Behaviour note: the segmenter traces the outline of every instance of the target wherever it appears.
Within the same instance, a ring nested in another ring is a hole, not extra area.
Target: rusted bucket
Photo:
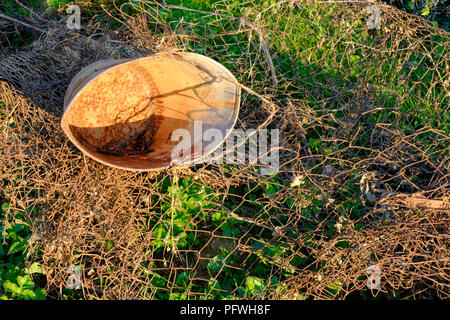
[[[223,141],[203,143],[202,136],[195,135],[193,126],[200,123],[203,131],[212,128],[220,130],[224,139],[229,134],[237,119],[240,101],[240,88],[236,79],[225,67],[210,58],[194,53],[181,52],[179,53],[162,53],[142,58],[127,60],[99,61],[90,65],[79,72],[70,84],[65,97],[64,112],[61,123],[63,130],[70,140],[82,151],[95,160],[113,167],[137,171],[160,170],[174,165],[171,158],[172,150],[178,142],[172,140],[172,133],[177,129],[186,129],[193,135],[191,150],[201,151],[194,154],[190,160],[182,165],[188,165],[199,161],[220,146]]]

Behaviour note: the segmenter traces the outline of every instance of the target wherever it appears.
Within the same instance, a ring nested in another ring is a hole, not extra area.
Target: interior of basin
[[[225,137],[234,124],[237,114],[239,90],[233,77],[225,68],[208,58],[199,55],[186,53],[173,55],[156,55],[126,62],[108,69],[87,83],[75,96],[70,103],[63,117],[62,125],[64,130],[75,145],[95,159],[110,165],[117,167],[141,170],[165,167],[171,165],[171,151],[178,142],[171,138],[176,129],[183,129],[190,133],[190,148],[193,152],[192,161],[203,155],[206,146],[202,145],[203,136],[196,136],[194,122],[204,130],[211,128],[221,131]],[[214,145],[207,144],[211,150]]]

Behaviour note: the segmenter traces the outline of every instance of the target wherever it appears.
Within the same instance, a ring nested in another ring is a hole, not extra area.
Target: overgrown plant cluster
[[[130,299],[296,299],[449,298],[449,159],[450,138],[448,33],[421,18],[377,2],[382,12],[380,29],[368,29],[366,3],[320,3],[310,0],[249,2],[234,0],[208,1],[182,0],[178,1],[103,1],[78,3],[83,13],[82,30],[68,30],[64,24],[66,4],[59,4],[52,16],[29,10],[28,21],[49,32],[0,51],[0,200],[2,204],[0,260],[0,298],[11,298]],[[280,132],[280,169],[270,177],[260,175],[261,166],[250,164],[199,164],[189,168],[175,168],[155,173],[133,173],[107,167],[87,158],[66,139],[59,125],[65,91],[72,77],[84,66],[101,59],[144,56],[158,51],[171,52],[182,50],[197,52],[214,58],[235,74],[244,89],[237,129],[279,128]],[[378,266],[381,276],[379,289],[368,289],[368,267]]]

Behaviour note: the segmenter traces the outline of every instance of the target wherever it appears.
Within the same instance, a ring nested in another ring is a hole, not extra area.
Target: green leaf
[[[219,211],[215,211],[212,215],[212,217],[211,215],[213,221],[218,221],[222,220],[226,218],[226,213]]]
[[[254,250],[258,250],[263,249],[266,245],[265,243],[261,241],[255,240],[252,245],[252,246]]]
[[[21,288],[14,283],[8,280],[3,283],[3,287],[7,293],[8,292],[9,292],[16,295],[20,294]]]
[[[8,203],[3,203],[1,206],[1,211],[2,213],[6,213],[7,209],[8,209],[9,205]]]
[[[34,273],[45,274],[45,270],[38,264],[40,263],[34,262],[27,268],[27,273],[32,274]]]
[[[32,288],[34,285],[34,283],[30,275],[26,275],[22,276],[18,276],[16,280],[17,280],[18,285],[23,288]]]
[[[431,8],[427,7],[423,9],[421,13],[422,16],[426,16],[430,13],[430,9]]]
[[[240,231],[239,229],[235,228],[226,228],[224,232],[224,236],[231,237],[237,237],[239,235]]]
[[[286,249],[280,246],[270,245],[266,247],[265,247],[263,251],[265,255],[272,257],[274,257],[278,256],[283,253],[283,251]]]
[[[177,275],[176,281],[177,285],[181,286],[182,287],[187,287],[190,280],[189,281],[190,272],[183,272]]]
[[[11,255],[20,251],[24,251],[26,247],[27,243],[26,241],[18,241],[13,243],[8,251],[8,255]]]
[[[350,55],[350,59],[349,59],[351,63],[354,63],[358,61],[359,59],[360,61],[360,56],[356,55]]]
[[[208,262],[207,267],[209,271],[214,272],[218,272],[221,270],[224,263],[224,258],[221,256],[215,256]]]
[[[342,287],[343,281],[341,278],[334,283],[327,283],[327,289],[333,296],[337,294],[340,290]]]
[[[36,295],[34,291],[30,289],[22,289],[20,293],[20,297],[28,300],[29,299],[35,299],[36,297]]]
[[[258,292],[261,292],[265,285],[264,281],[258,278],[254,277],[247,277],[245,282],[247,290],[248,290],[251,295],[253,295]]]
[[[35,299],[38,300],[45,300],[46,298],[46,291],[40,288],[39,288],[34,291],[35,293]]]
[[[276,189],[273,185],[269,183],[265,183],[266,191],[268,194],[272,194],[276,193]]]
[[[52,7],[51,6],[58,8],[60,4],[62,5],[66,4],[70,2],[70,0],[47,0],[46,2],[48,7]]]
[[[106,249],[109,250],[113,248],[114,246],[114,242],[110,240],[106,240]]]
[[[152,236],[158,239],[165,239],[167,236],[167,230],[165,226],[161,224],[159,224],[154,230],[152,234]]]

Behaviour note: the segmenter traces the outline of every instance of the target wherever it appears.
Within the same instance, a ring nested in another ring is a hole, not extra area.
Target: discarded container
[[[240,88],[236,79],[225,67],[208,57],[193,53],[181,52],[159,54],[137,59],[102,61],[91,64],[79,72],[71,82],[65,96],[63,117],[61,123],[62,129],[71,141],[82,151],[92,158],[109,166],[136,171],[160,170],[175,165],[171,158],[173,148],[177,145],[177,141],[173,141],[172,134],[176,129],[186,129],[192,136],[191,150],[195,150],[191,159],[182,165],[188,165],[200,161],[215,150],[229,134],[237,119],[240,101]],[[203,143],[203,136],[194,133],[194,128],[200,124],[203,132],[211,128],[218,129],[223,137],[222,141],[216,141]]]

